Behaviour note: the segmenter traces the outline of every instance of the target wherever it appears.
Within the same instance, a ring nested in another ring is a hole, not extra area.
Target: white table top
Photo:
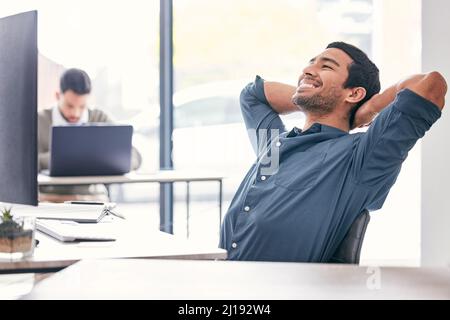
[[[127,299],[226,300],[331,299],[450,299],[450,269],[402,268],[385,267],[381,268],[373,268],[345,265],[255,262],[215,261],[147,260],[124,259],[108,260],[85,260],[59,272],[39,283],[27,298],[32,299]]]
[[[36,248],[33,257],[23,260],[14,262],[0,261],[0,270],[4,271],[21,269],[28,270],[59,268],[68,266],[82,259],[105,258],[163,258],[186,259],[226,259],[226,251],[218,248],[217,244],[199,244],[184,239],[180,239],[172,235],[155,230],[149,230],[146,223],[141,223],[136,219],[123,220],[116,218],[107,217],[102,220],[101,224],[110,224],[111,232],[117,236],[117,240],[112,242],[90,242],[64,243],[37,231],[37,237],[40,242]]]
[[[122,183],[132,183],[155,182],[171,182],[194,181],[221,181],[225,176],[215,173],[178,171],[172,170],[168,170],[166,171],[161,171],[151,174],[144,174],[132,173],[116,176],[96,176],[62,177],[51,177],[47,175],[39,174],[38,177],[38,185],[76,185],[101,183],[105,184]]]

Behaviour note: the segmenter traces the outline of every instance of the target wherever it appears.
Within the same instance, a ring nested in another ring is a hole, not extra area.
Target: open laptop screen
[[[51,139],[50,176],[75,176],[110,175],[121,175],[129,172],[131,165],[132,135],[133,131],[133,127],[129,125],[120,125],[90,124],[89,125],[73,126],[52,126]]]

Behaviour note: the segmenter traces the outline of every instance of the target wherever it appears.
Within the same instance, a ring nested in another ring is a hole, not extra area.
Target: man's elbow
[[[440,95],[445,96],[447,92],[447,83],[445,79],[442,74],[436,71],[434,71],[429,73],[425,76],[430,78],[430,82],[433,84],[437,91]]]
[[[397,88],[399,90],[407,88],[438,106],[441,111],[445,104],[445,96],[447,92],[447,84],[445,79],[442,74],[436,71],[424,74],[419,74],[415,75],[400,83]]]
[[[138,150],[134,147],[132,147],[131,164],[131,170],[135,170],[139,169],[142,163],[142,157]]]
[[[437,105],[441,109],[443,109],[445,102],[445,96],[447,92],[447,83],[445,79],[442,74],[436,71],[434,71],[426,74],[421,82],[423,82],[422,88],[424,96],[429,100]]]
[[[246,110],[250,108],[250,105],[254,104],[254,101],[257,99],[251,91],[251,89],[254,84],[255,83],[248,83],[242,90],[240,94],[239,100],[240,104],[241,112],[245,114]]]

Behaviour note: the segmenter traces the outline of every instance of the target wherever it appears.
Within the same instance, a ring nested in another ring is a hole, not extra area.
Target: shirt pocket
[[[326,153],[322,152],[298,152],[281,162],[279,169],[275,177],[275,183],[276,185],[292,191],[298,191],[313,187],[317,182],[319,174],[322,170]]]

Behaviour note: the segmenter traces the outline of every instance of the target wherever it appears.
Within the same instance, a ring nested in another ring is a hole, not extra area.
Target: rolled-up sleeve
[[[390,188],[394,184],[399,173],[403,162],[407,157],[408,153],[419,139],[423,137],[430,128],[441,116],[441,112],[435,104],[412,91],[407,88],[398,93],[396,99],[386,108],[380,114],[366,133],[361,136],[354,149],[354,176],[357,183],[380,188],[375,188],[377,195],[374,199],[373,210],[380,208]]]
[[[247,85],[242,91],[240,97],[240,103],[243,116],[251,142],[256,153],[259,154],[259,151],[267,145],[275,135],[278,135],[286,131],[286,130],[282,121],[278,114],[272,109],[265,95],[264,88],[264,81],[260,76],[256,76],[255,81]]]

